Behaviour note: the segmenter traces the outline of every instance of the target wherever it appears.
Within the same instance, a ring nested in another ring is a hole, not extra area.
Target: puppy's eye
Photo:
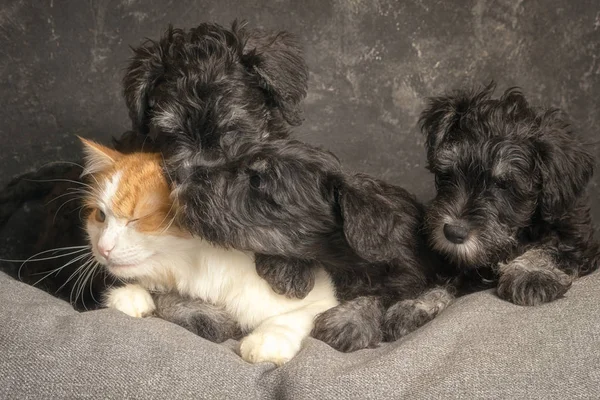
[[[445,174],[435,174],[435,185],[436,189],[439,189],[443,187],[448,186],[451,182],[451,177]]]
[[[105,213],[101,210],[100,209],[96,209],[95,216],[95,218],[97,222],[101,223],[105,222],[106,217]]]
[[[498,188],[496,189],[504,190],[508,189],[509,185],[509,183],[507,179],[503,178],[497,178],[495,179],[494,180],[494,187]]]
[[[249,181],[250,185],[252,188],[257,190],[260,189],[262,182],[262,180],[260,176],[256,174],[254,174],[250,176]]]

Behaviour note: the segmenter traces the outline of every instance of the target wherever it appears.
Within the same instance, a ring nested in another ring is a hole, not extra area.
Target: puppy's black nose
[[[469,229],[463,225],[445,224],[443,229],[445,237],[451,242],[456,244],[460,244],[464,243],[467,238],[469,233]]]

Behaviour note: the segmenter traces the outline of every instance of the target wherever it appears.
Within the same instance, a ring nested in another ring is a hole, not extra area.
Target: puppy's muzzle
[[[444,235],[446,239],[455,244],[460,244],[464,243],[467,239],[469,235],[470,230],[466,225],[462,224],[450,224],[446,223],[443,228]]]

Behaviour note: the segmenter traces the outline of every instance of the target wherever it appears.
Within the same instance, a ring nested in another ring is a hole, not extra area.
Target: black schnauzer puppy
[[[404,190],[361,174],[349,175],[343,173],[338,160],[330,153],[296,141],[283,139],[257,143],[248,142],[227,148],[221,159],[209,155],[209,162],[201,162],[207,152],[197,156],[192,167],[185,169],[190,174],[180,178],[173,193],[176,200],[180,224],[191,232],[216,244],[256,253],[257,271],[279,292],[303,296],[311,290],[314,280],[310,264],[320,263],[331,275],[342,304],[320,315],[316,320],[313,336],[342,351],[351,351],[376,345],[383,339],[394,340],[414,330],[431,319],[450,303],[452,296],[442,288],[430,289],[435,281],[439,259],[427,249],[425,238],[421,231],[424,209],[414,198]]]
[[[341,300],[352,300],[325,314],[316,322],[315,335],[343,351],[376,345],[381,339],[381,320],[386,306],[394,304],[386,313],[388,338],[394,339],[425,323],[448,303],[450,296],[442,290],[428,293],[416,299],[430,285],[434,261],[429,261],[423,239],[418,233],[423,211],[421,206],[403,190],[363,176],[347,177],[340,173],[337,160],[327,153],[287,140],[289,126],[300,124],[299,104],[306,94],[308,73],[299,45],[289,34],[249,31],[235,23],[230,30],[215,24],[203,24],[189,31],[171,29],[158,41],[149,41],[136,50],[124,80],[126,99],[135,132],[156,139],[155,145],[166,157],[166,170],[176,188],[174,194],[183,209],[181,221],[189,230],[217,244],[255,252],[258,272],[277,292],[302,298],[313,288],[313,271],[307,266],[317,259],[334,274]],[[168,311],[162,317],[176,322],[190,319],[191,315]],[[190,307],[191,312],[206,313],[198,307]],[[199,320],[211,319],[204,314]]]
[[[426,139],[428,167],[435,175],[437,195],[427,210],[426,224],[431,246],[438,251],[456,268],[453,274],[460,277],[464,286],[478,277],[486,277],[497,285],[498,296],[516,304],[531,306],[557,299],[569,289],[573,278],[589,273],[598,267],[598,244],[595,240],[590,214],[590,205],[584,189],[592,177],[594,160],[570,129],[563,115],[556,109],[535,109],[530,106],[521,92],[516,89],[507,90],[500,99],[493,99],[494,83],[476,93],[458,92],[448,96],[431,99],[429,107],[422,113],[421,126]]]
[[[264,140],[287,137],[289,125],[301,124],[299,104],[306,95],[308,76],[307,67],[299,44],[289,33],[248,30],[241,24],[234,22],[230,30],[216,24],[204,23],[188,31],[170,27],[159,41],[147,40],[141,47],[133,48],[134,54],[123,81],[126,102],[135,132],[139,135],[148,134],[159,141],[158,146],[162,151],[170,144],[182,145],[186,137],[188,145],[173,149],[169,154],[178,156],[180,166],[203,150],[226,147],[239,140]],[[168,140],[170,135],[177,135],[177,141]]]

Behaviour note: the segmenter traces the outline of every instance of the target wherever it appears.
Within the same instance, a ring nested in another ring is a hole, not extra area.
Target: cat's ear
[[[92,174],[104,171],[113,166],[117,159],[121,157],[121,153],[117,152],[117,151],[90,140],[79,137],[83,145],[84,155],[84,169],[81,176]]]

